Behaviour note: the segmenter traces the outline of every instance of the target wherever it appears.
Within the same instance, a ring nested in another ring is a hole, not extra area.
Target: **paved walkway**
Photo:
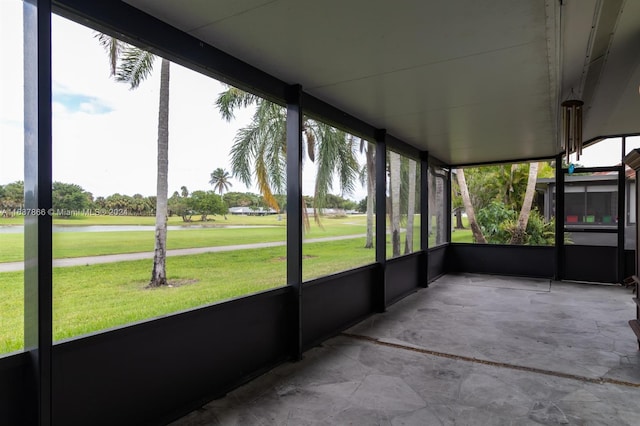
[[[148,259],[153,259],[154,252],[139,252],[137,253],[127,253],[107,255],[56,259],[53,260],[53,267],[60,267],[79,266],[108,263]],[[177,249],[167,251],[167,256],[181,256],[215,252],[223,252],[239,250],[286,246],[286,241],[220,246]],[[351,235],[310,239],[304,240],[304,243],[313,243],[361,238],[366,236],[366,234],[358,234],[356,235]],[[0,263],[0,272],[12,272],[24,270],[24,262],[7,262],[5,263]]]

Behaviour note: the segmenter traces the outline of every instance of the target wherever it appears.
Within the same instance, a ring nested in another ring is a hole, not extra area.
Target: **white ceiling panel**
[[[190,33],[200,28],[241,14],[256,8],[257,9],[276,0],[244,0],[240,1],[234,0],[190,0],[186,1],[166,0],[144,0],[124,1],[128,3],[181,30]]]
[[[618,0],[605,4],[596,0],[555,0],[467,0],[432,2],[421,0],[324,0],[282,0],[212,1],[126,0],[132,5],[288,83],[301,84],[305,91],[379,128],[385,128],[392,135],[451,164],[462,164],[550,156],[559,153],[557,109],[569,87],[579,87],[591,69],[590,90],[594,99],[588,111],[585,133],[596,135],[617,130],[640,131],[637,83],[640,53],[628,41],[636,41],[640,24],[640,1]],[[590,45],[606,46],[608,25],[614,34],[605,62],[598,62],[598,79],[589,59]],[[600,27],[595,27],[603,13]],[[635,96],[628,92],[635,87]]]

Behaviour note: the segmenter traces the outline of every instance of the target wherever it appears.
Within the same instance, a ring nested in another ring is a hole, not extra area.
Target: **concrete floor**
[[[621,287],[551,282],[541,280],[465,274],[444,276],[431,285],[390,307],[386,313],[373,316],[338,336],[307,352],[301,362],[284,364],[219,400],[215,400],[171,425],[177,426],[214,425],[579,425],[640,425],[640,357],[636,338],[626,322],[636,316],[631,291]]]

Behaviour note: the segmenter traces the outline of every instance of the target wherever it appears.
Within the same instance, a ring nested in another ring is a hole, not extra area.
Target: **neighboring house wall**
[[[625,212],[618,212],[618,192],[616,175],[566,176],[565,181],[565,225],[567,229],[575,228],[600,230],[616,228],[619,220],[624,220],[625,228],[625,250],[635,250],[636,209],[635,194],[635,180],[627,178],[625,185]],[[570,234],[570,239],[574,244],[585,245],[596,245],[617,246],[617,238],[615,233],[575,232]],[[546,220],[550,220],[555,215],[555,192],[556,188],[555,179],[538,179],[537,190],[541,193],[544,204],[543,211]]]

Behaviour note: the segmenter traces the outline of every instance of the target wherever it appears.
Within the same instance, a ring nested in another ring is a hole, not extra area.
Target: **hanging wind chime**
[[[570,163],[569,158],[571,154],[576,153],[576,161],[579,161],[583,149],[582,138],[582,115],[584,102],[576,99],[562,102],[562,127],[563,133],[562,137],[563,147],[567,159],[567,163]]]

